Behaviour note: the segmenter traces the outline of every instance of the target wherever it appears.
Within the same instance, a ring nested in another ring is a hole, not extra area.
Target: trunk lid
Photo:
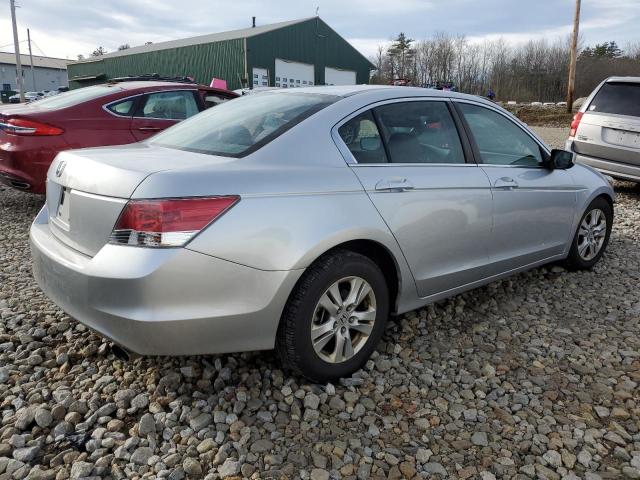
[[[153,173],[169,170],[210,165],[217,161],[229,161],[207,155],[191,154],[160,147],[153,147],[143,143],[123,146],[95,148],[61,152],[56,158],[49,169],[47,179],[47,205],[49,213],[49,224],[52,232],[59,240],[78,251],[89,256],[95,255],[108,241],[113,228],[122,210],[133,193],[143,180]]]

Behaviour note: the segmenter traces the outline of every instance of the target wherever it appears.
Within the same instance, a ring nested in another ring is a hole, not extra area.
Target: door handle
[[[513,178],[509,177],[502,177],[497,179],[494,183],[494,188],[499,189],[509,190],[514,189],[519,187],[518,183]]]
[[[145,132],[158,131],[162,129],[159,127],[139,127],[138,130],[141,131]]]
[[[401,192],[414,189],[414,186],[405,178],[401,178],[395,177],[393,178],[383,179],[377,182],[375,186],[375,191]]]

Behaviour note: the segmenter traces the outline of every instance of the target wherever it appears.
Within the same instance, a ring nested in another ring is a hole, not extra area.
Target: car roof
[[[496,106],[496,104],[485,98],[480,96],[456,92],[417,87],[378,85],[350,85],[348,86],[318,86],[287,89],[277,89],[264,92],[259,92],[264,94],[285,93],[289,94],[302,93],[310,93],[323,94],[344,97],[372,93],[383,94],[386,98],[421,97],[456,98],[478,101]]]

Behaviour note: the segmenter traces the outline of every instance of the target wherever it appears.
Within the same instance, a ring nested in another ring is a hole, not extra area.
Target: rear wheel
[[[384,330],[389,310],[389,295],[384,275],[378,266],[367,257],[347,250],[340,250],[321,257],[305,272],[288,301],[279,326],[276,348],[284,367],[294,371],[316,382],[325,382],[349,375],[363,366],[375,348]]]
[[[574,237],[569,255],[566,262],[571,269],[589,269],[597,263],[605,251],[608,244],[613,222],[613,210],[610,204],[604,198],[598,197],[587,208],[581,219]]]

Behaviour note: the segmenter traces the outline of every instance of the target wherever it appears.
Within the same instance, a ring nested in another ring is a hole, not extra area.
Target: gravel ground
[[[187,358],[146,358],[124,363],[109,353],[109,344],[64,314],[41,294],[31,276],[27,232],[43,198],[0,189],[0,479],[127,478],[314,478],[476,478],[557,479],[640,478],[640,294],[640,188],[620,183],[615,228],[608,253],[592,272],[569,273],[557,266],[537,269],[407,314],[390,324],[377,352],[364,370],[336,385],[314,385],[283,373],[270,352]]]
[[[546,127],[534,126],[530,128],[535,131],[547,144],[553,148],[564,149],[565,147],[565,142],[569,135],[569,128]]]

